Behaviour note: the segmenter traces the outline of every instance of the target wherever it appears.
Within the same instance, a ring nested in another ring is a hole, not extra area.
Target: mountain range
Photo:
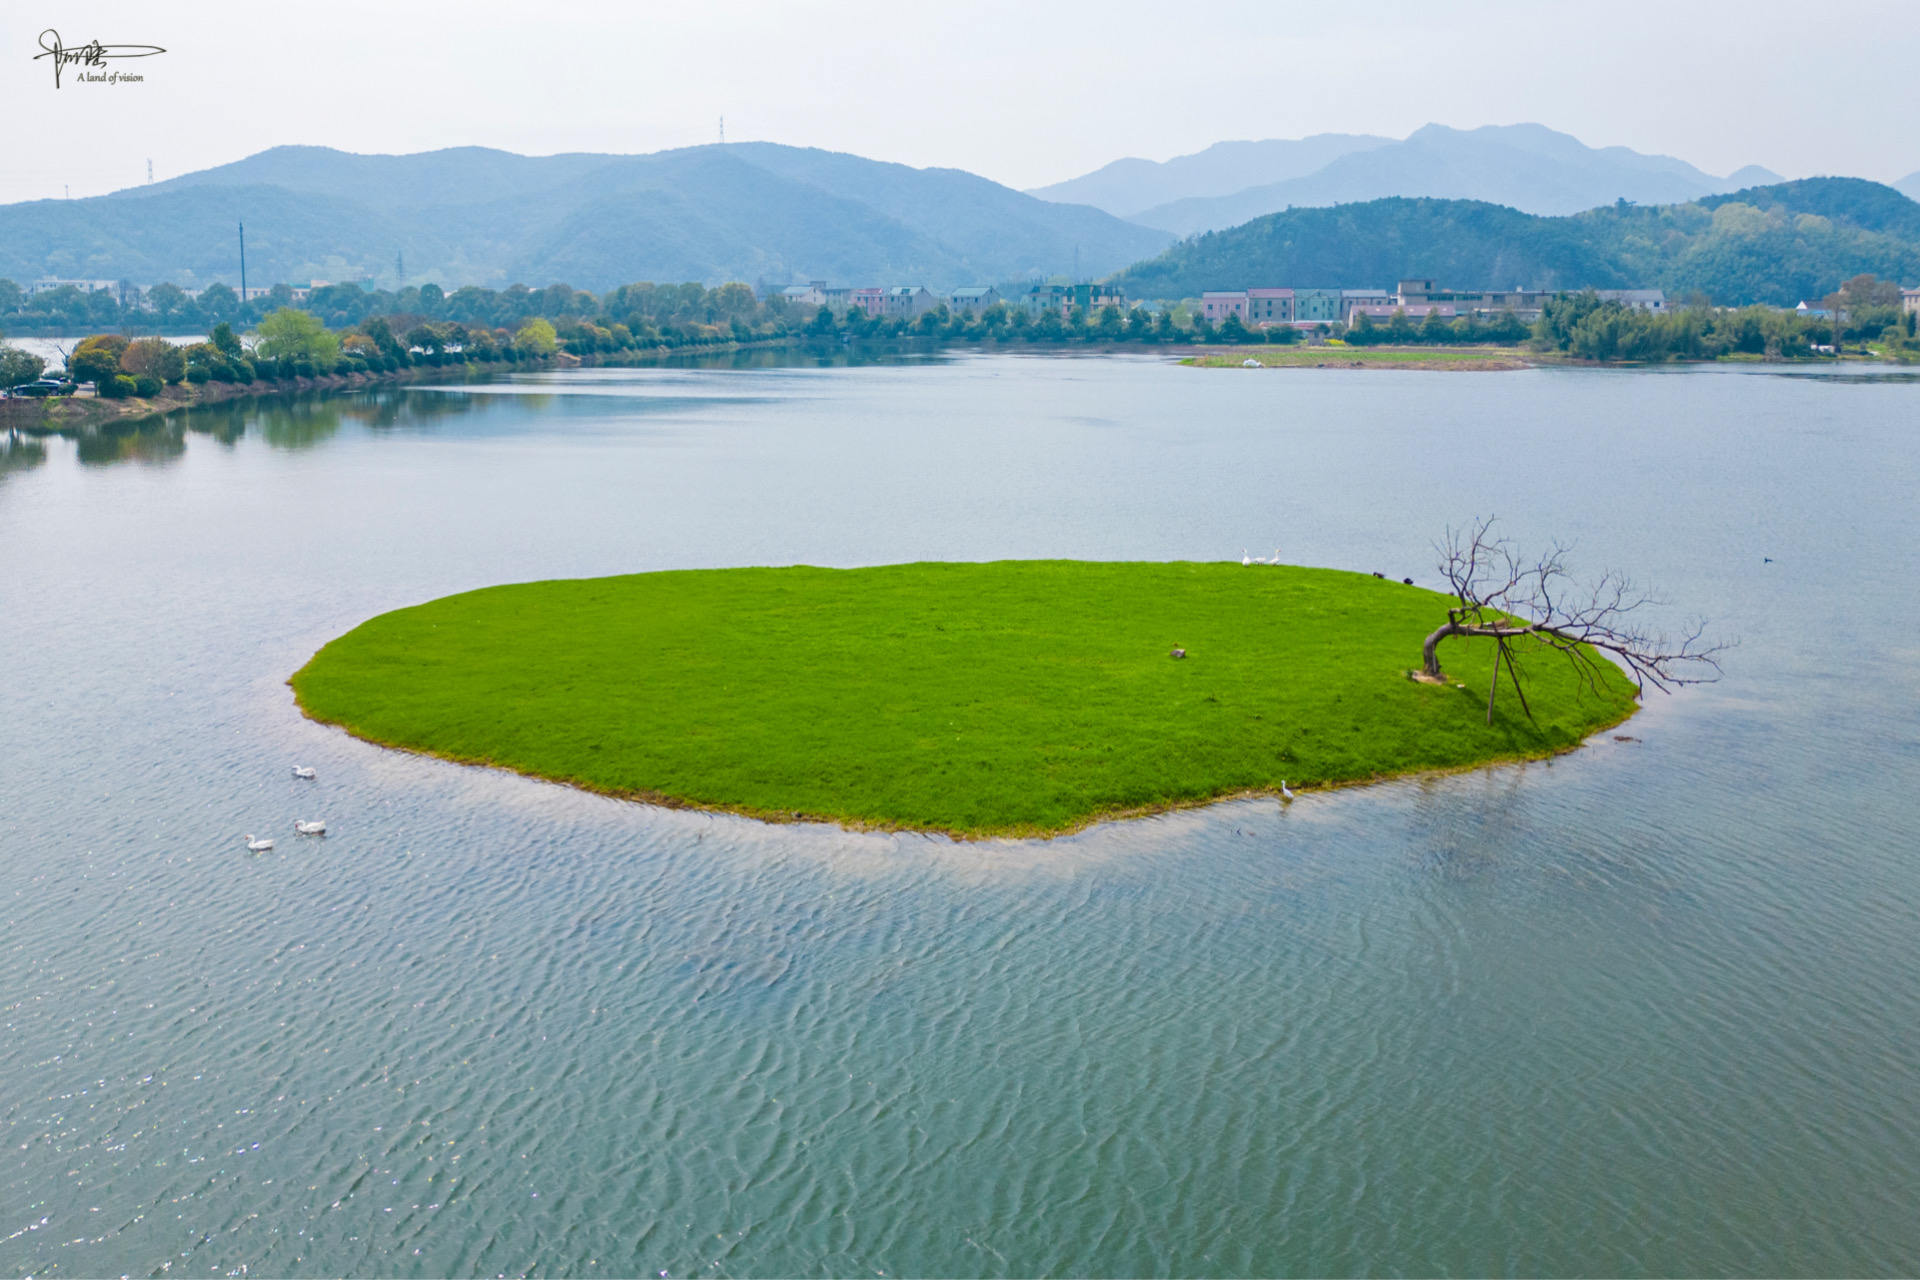
[[[1171,161],[1120,160],[1083,177],[1025,194],[958,169],[919,169],[828,151],[763,143],[712,145],[641,155],[566,154],[533,158],[474,146],[410,155],[358,155],[320,147],[279,147],[218,167],[92,199],[0,205],[0,275],[24,283],[47,277],[198,285],[240,282],[236,224],[244,222],[250,284],[319,280],[491,285],[565,283],[599,291],[634,281],[920,283],[936,289],[1068,274],[1084,281],[1123,270],[1141,296],[1176,297],[1253,275],[1296,283],[1390,283],[1397,273],[1448,277],[1457,284],[1686,285],[1725,299],[1791,300],[1833,287],[1822,273],[1847,261],[1912,282],[1898,250],[1871,237],[1904,236],[1873,220],[1909,202],[1889,186],[1785,184],[1751,167],[1721,180],[1677,159],[1595,147],[1535,124],[1459,130],[1431,124],[1402,141],[1355,133],[1218,145]],[[1764,208],[1770,241],[1734,214],[1715,214],[1735,187],[1741,208]],[[1631,227],[1672,240],[1665,258],[1615,241]],[[1786,257],[1768,275],[1752,256],[1763,242]],[[1833,223],[1782,226],[1783,211]],[[1920,196],[1920,173],[1897,185]]]
[[[1664,206],[1609,204],[1573,215],[1540,216],[1485,202],[1402,197],[1269,214],[1237,227],[1191,238],[1113,278],[1128,296],[1175,298],[1253,286],[1392,288],[1400,278],[1430,278],[1446,289],[1661,288],[1677,299],[1703,293],[1718,304],[1763,303],[1786,306],[1826,295],[1855,274],[1868,273],[1909,286],[1920,284],[1920,204],[1888,186],[1852,178],[1816,178],[1752,188]]]
[[[1067,272],[1098,276],[1160,252],[1174,237],[1086,206],[1047,202],[960,170],[912,168],[839,153],[765,143],[732,143],[633,156],[576,154],[532,158],[478,147],[407,155],[358,155],[320,147],[280,147],[219,167],[97,198],[0,205],[0,275],[24,282],[47,276],[203,285],[216,280],[240,283],[236,224],[245,223],[249,283],[370,278],[389,285],[402,262],[409,282],[492,285],[562,281],[597,291],[634,281],[900,282],[943,288]]]
[[[1778,175],[1753,165],[1720,179],[1674,157],[1645,155],[1623,147],[1590,148],[1569,135],[1533,123],[1458,130],[1431,123],[1399,142],[1365,135],[1321,135],[1293,142],[1221,143],[1195,154],[1159,163],[1135,159],[1117,161],[1080,178],[1029,192],[1045,198],[1079,200],[1143,225],[1184,236],[1234,226],[1285,208],[1328,206],[1402,195],[1477,200],[1543,215],[1568,214],[1622,200],[1642,204],[1669,204],[1783,180]]]
[[[1253,188],[1305,177],[1347,154],[1396,145],[1394,139],[1370,135],[1322,134],[1298,140],[1229,141],[1217,143],[1197,153],[1159,162],[1136,158],[1119,159],[1079,178],[1028,190],[1028,194],[1051,201],[1092,205],[1122,218],[1132,218],[1144,211],[1185,199],[1229,196]]]

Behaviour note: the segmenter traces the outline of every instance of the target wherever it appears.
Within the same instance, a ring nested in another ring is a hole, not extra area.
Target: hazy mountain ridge
[[[1137,158],[1120,159],[1084,176],[1026,191],[1030,195],[1052,201],[1090,205],[1123,218],[1184,198],[1222,196],[1307,175],[1348,153],[1394,144],[1396,140],[1372,135],[1320,134],[1297,140],[1230,141],[1217,143],[1202,151],[1160,162]]]
[[[25,282],[47,275],[203,285],[217,279],[238,284],[237,221],[248,224],[248,283],[373,277],[391,284],[396,254],[404,254],[408,279],[446,285],[566,282],[599,290],[630,281],[829,278],[841,283],[922,283],[938,289],[1072,269],[1077,254],[1082,274],[1102,274],[1163,249],[1172,237],[1088,207],[1046,202],[958,170],[917,169],[827,151],[739,142],[636,156],[576,154],[532,158],[484,148],[460,148],[408,156],[363,156],[316,147],[278,147],[225,166],[95,199],[0,205],[0,274]]]
[[[1662,288],[1678,299],[1700,292],[1723,304],[1765,303],[1786,306],[1830,292],[1852,275],[1867,272],[1912,287],[1920,284],[1920,205],[1887,186],[1859,179],[1823,178],[1771,185],[1668,206],[1607,205],[1570,216],[1544,217],[1485,202],[1400,197],[1270,214],[1226,231],[1202,234],[1112,278],[1130,295],[1170,299],[1257,285],[1392,288],[1399,278],[1421,277],[1452,288]]]
[[[1431,123],[1401,141],[1343,148],[1316,169],[1226,191],[1206,188],[1197,181],[1177,198],[1127,210],[1128,220],[1184,235],[1233,226],[1282,209],[1362,202],[1394,196],[1479,200],[1544,215],[1568,214],[1623,199],[1640,204],[1680,203],[1706,195],[1781,180],[1779,176],[1753,165],[1728,178],[1716,178],[1675,157],[1643,154],[1621,146],[1590,148],[1573,137],[1533,123],[1460,130]],[[1143,162],[1118,162],[1079,179],[1036,190],[1036,195],[1064,191],[1113,211],[1124,201],[1108,196],[1108,189],[1138,170],[1115,167]],[[1217,148],[1155,166],[1154,179],[1164,188]],[[1219,144],[1240,147],[1303,146],[1315,138],[1296,143]]]

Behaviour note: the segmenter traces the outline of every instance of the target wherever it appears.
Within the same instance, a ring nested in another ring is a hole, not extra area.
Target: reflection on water
[[[238,398],[124,423],[110,423],[73,432],[80,459],[91,467],[125,462],[164,465],[184,455],[184,433],[189,431],[233,447],[252,434],[276,450],[299,451],[316,448],[335,438],[346,423],[376,430],[430,431],[440,423],[501,412],[518,421],[523,414],[632,412],[631,400],[617,408],[580,405],[580,397],[542,388],[600,386],[625,396],[635,369],[594,369],[574,373],[519,375],[505,380],[483,380],[453,388],[421,387],[380,387],[350,392],[313,391]],[[931,365],[948,359],[937,354],[866,353],[824,349],[820,351],[768,350],[691,354],[662,361],[659,369],[684,371],[807,369]],[[684,406],[689,397],[655,397],[654,409],[670,412]],[[732,403],[749,403],[756,397],[724,396]],[[511,397],[481,393],[509,390]],[[700,396],[695,403],[710,403],[715,397]]]
[[[0,479],[13,472],[27,470],[43,465],[47,458],[46,447],[42,441],[10,431],[0,442]]]
[[[108,423],[77,433],[76,450],[79,461],[88,466],[108,466],[124,461],[156,466],[163,466],[184,456],[186,446],[184,424],[170,416],[144,419],[128,423]]]
[[[345,423],[376,429],[428,430],[444,420],[487,413],[493,404],[488,399],[404,388],[384,388],[347,394],[319,392],[242,398],[125,421],[111,421],[56,433],[74,439],[78,459],[91,468],[129,462],[162,467],[185,456],[188,431],[231,447],[254,435],[275,450],[300,451],[316,448],[337,436]],[[39,466],[47,458],[44,442],[15,432],[0,451],[0,471]],[[554,397],[537,395],[523,398],[522,404],[534,408]]]
[[[181,411],[177,415],[188,429],[233,446],[252,432],[274,449],[297,451],[315,448],[336,436],[344,423],[385,430],[405,424],[409,429],[424,430],[443,420],[486,412],[489,403],[483,398],[444,394],[409,388],[381,388],[344,394],[320,392],[242,399]]]

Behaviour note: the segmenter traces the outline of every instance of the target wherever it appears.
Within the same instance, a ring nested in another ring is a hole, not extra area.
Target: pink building
[[[1202,297],[1204,319],[1214,325],[1222,324],[1229,316],[1238,316],[1243,324],[1247,322],[1249,291],[1206,291]]]
[[[886,309],[887,290],[879,287],[853,289],[850,293],[849,305],[859,307],[871,316],[882,315]]]

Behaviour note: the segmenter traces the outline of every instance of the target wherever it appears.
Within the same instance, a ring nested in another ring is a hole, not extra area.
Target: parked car
[[[73,382],[57,378],[42,378],[31,382],[18,385],[10,389],[12,395],[24,397],[69,396],[77,389]]]

